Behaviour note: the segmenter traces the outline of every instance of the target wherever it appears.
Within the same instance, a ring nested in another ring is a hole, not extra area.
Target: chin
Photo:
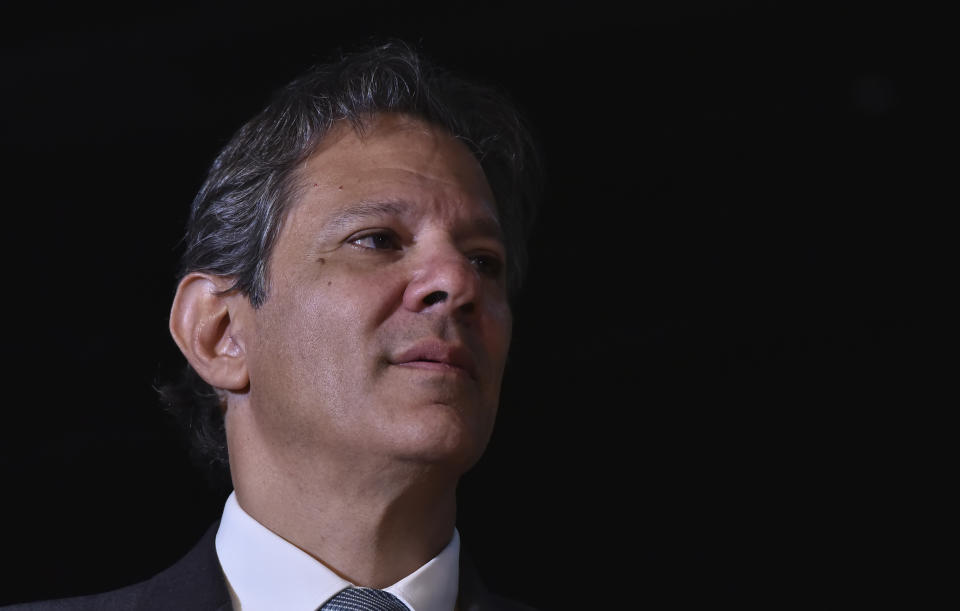
[[[399,441],[403,447],[401,453],[406,459],[437,465],[445,465],[462,473],[474,465],[484,452],[493,428],[476,421],[463,421],[463,411],[446,405],[435,405],[426,407],[420,411],[419,417],[407,427]]]

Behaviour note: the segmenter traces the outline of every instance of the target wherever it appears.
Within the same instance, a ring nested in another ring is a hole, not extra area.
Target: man
[[[514,111],[494,92],[463,82],[429,65],[408,47],[394,42],[318,66],[277,93],[268,107],[240,129],[216,160],[191,209],[183,271],[170,314],[170,332],[189,363],[188,378],[165,393],[213,460],[228,460],[234,488],[219,523],[180,562],[146,582],[101,595],[26,606],[45,609],[412,609],[419,611],[525,608],[487,593],[463,556],[455,527],[455,490],[459,477],[479,459],[492,432],[511,332],[510,296],[523,274],[523,242],[536,194],[536,165],[530,138]]]

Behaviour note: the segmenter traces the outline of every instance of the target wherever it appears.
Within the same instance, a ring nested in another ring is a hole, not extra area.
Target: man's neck
[[[357,468],[340,474],[329,468],[311,471],[295,470],[312,474],[310,481],[300,481],[261,464],[254,473],[233,473],[238,503],[251,516],[272,531],[309,554],[350,582],[365,587],[384,588],[407,576],[439,553],[451,540],[456,515],[455,481],[442,485],[428,475],[398,468],[394,473],[382,470],[366,477]]]

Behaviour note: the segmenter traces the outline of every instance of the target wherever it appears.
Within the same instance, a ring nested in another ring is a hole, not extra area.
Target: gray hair
[[[530,134],[512,105],[499,92],[459,79],[433,65],[403,43],[393,42],[342,57],[336,62],[315,67],[276,93],[269,106],[242,127],[219,154],[192,205],[181,272],[202,271],[236,279],[232,288],[246,294],[256,308],[267,298],[267,264],[294,189],[294,168],[309,157],[335,123],[347,120],[360,132],[373,114],[391,112],[407,114],[443,128],[467,145],[484,169],[497,203],[499,219],[504,229],[509,264],[508,281],[513,294],[519,287],[526,265],[525,235],[533,215],[539,182],[539,165]]]

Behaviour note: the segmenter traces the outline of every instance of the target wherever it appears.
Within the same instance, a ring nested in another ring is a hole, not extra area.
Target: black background
[[[219,514],[223,499],[207,488],[151,388],[181,362],[165,327],[186,210],[214,154],[275,89],[336,49],[377,36],[404,36],[449,68],[507,89],[527,114],[541,141],[548,172],[547,196],[531,247],[531,277],[516,310],[515,336],[496,433],[487,454],[461,484],[460,532],[492,588],[542,608],[601,607],[633,588],[646,607],[840,605],[870,597],[916,596],[902,577],[926,557],[915,545],[929,539],[922,475],[944,449],[935,440],[935,410],[948,407],[931,389],[947,368],[930,358],[943,329],[934,317],[939,305],[931,291],[956,280],[934,274],[949,197],[930,186],[947,164],[928,155],[941,137],[938,16],[870,3],[794,3],[652,2],[629,11],[602,2],[522,8],[506,2],[403,6],[385,2],[225,4],[186,8],[126,9],[39,2],[8,14],[3,26],[4,235],[2,482],[4,527],[0,603],[102,591],[145,578],[177,559]]]

